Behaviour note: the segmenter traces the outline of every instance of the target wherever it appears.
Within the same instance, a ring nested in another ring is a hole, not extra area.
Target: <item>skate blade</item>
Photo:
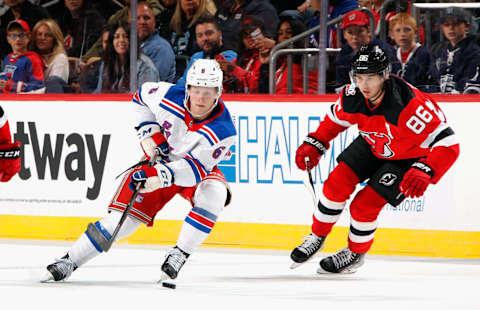
[[[39,282],[42,283],[54,282],[54,278],[52,274],[48,271],[46,271],[43,276],[40,277]]]
[[[317,274],[322,275],[328,274],[331,275],[351,274],[356,273],[357,269],[346,269],[342,271],[337,273],[333,272],[330,272],[325,270],[320,266],[317,270]]]
[[[166,273],[162,271],[160,279],[156,282],[159,284],[163,284],[162,283],[168,280],[172,280]]]
[[[305,263],[300,263],[294,262],[290,265],[290,269],[293,269],[291,270],[295,269]]]

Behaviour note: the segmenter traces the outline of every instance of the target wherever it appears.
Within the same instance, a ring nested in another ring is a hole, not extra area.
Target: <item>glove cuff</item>
[[[0,159],[18,159],[20,156],[21,149],[20,148],[20,143],[16,141],[17,142],[11,143],[10,142],[6,143],[0,144]]]
[[[155,122],[145,122],[134,128],[137,130],[137,136],[140,141],[152,136],[157,133],[161,133],[161,128],[159,124]]]
[[[411,165],[411,168],[414,168],[419,170],[425,173],[431,177],[431,179],[434,175],[432,168],[425,163],[423,162],[416,162]]]
[[[327,150],[327,146],[325,146],[325,144],[312,135],[308,134],[304,141],[305,144],[310,145],[316,148],[319,154],[324,154]]]

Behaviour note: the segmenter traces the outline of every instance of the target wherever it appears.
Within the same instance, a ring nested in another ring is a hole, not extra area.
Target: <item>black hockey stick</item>
[[[304,183],[310,193],[312,197],[315,208],[317,205],[317,198],[315,188],[314,186],[312,174],[310,166],[310,161],[309,157],[306,157],[305,160],[306,170],[308,178],[308,181],[304,180]]]
[[[87,232],[92,239],[98,244],[103,251],[108,252],[115,240],[132,207],[139,192],[144,183],[138,182],[127,206],[123,212],[121,217],[114,231],[111,236],[107,239],[104,233],[95,224],[89,223],[87,227]],[[151,167],[156,161],[158,157],[158,151],[155,151],[155,154],[152,158],[148,163],[148,166]]]

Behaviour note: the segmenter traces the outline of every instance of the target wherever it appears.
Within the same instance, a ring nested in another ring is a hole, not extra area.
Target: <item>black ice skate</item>
[[[162,273],[162,278],[160,281],[162,281],[169,279],[167,278],[174,279],[177,277],[180,270],[185,263],[189,255],[176,246],[171,249],[167,255],[165,260],[161,267]]]
[[[320,262],[320,267],[316,272],[320,274],[331,273],[352,273],[356,272],[358,268],[364,264],[364,259],[365,253],[358,253],[352,252],[347,246],[333,255],[323,258]]]
[[[314,256],[317,252],[323,248],[326,237],[324,236],[317,236],[312,233],[310,235],[306,236],[304,242],[299,246],[294,249],[291,253],[290,257],[294,262],[290,268],[293,269],[304,263]]]
[[[56,260],[53,264],[48,265],[46,268],[48,272],[43,282],[52,281],[59,281],[66,280],[71,275],[73,271],[77,269],[77,267],[74,262],[70,259],[68,254],[67,254],[61,258]]]

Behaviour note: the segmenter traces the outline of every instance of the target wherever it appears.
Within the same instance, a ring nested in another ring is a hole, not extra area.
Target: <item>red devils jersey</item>
[[[444,114],[434,100],[430,97],[396,76],[391,76],[385,83],[385,94],[381,103],[374,106],[361,94],[360,90],[351,85],[345,87],[336,103],[332,105],[327,116],[321,123],[314,135],[321,141],[328,142],[348,127],[356,124],[362,137],[370,144],[373,153],[377,158],[396,160],[411,158],[427,157],[431,152],[433,148],[441,146],[449,148],[455,146],[458,153],[458,144],[453,131],[447,123]]]

